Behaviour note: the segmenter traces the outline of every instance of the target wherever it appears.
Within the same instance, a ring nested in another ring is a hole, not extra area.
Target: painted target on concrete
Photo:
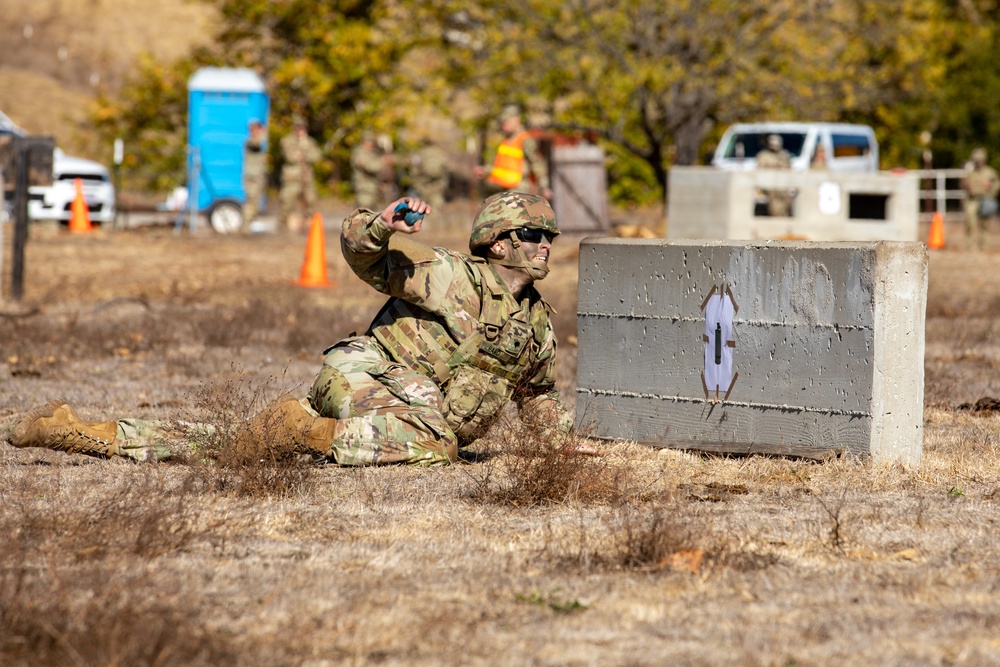
[[[733,320],[738,308],[732,296],[731,290],[725,286],[714,286],[701,306],[705,316],[705,330],[703,336],[705,347],[702,380],[706,398],[717,403],[723,393],[722,400],[728,399],[738,376],[733,369],[733,353],[735,346],[735,340],[733,336]]]

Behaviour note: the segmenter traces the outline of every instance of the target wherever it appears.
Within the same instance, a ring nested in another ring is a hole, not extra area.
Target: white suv
[[[34,186],[29,188],[28,215],[31,220],[56,220],[69,222],[71,215],[71,206],[76,195],[75,180],[80,178],[91,221],[95,223],[113,222],[115,215],[115,190],[110,178],[108,170],[101,164],[90,160],[67,155],[57,148],[54,153],[52,186]]]

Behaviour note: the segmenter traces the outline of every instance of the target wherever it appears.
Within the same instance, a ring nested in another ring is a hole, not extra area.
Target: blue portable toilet
[[[237,231],[242,225],[242,205],[245,200],[243,181],[243,165],[244,145],[249,135],[249,121],[255,119],[266,125],[268,120],[269,100],[263,82],[255,72],[246,68],[229,68],[207,67],[196,71],[188,81],[189,122],[188,133],[188,186],[189,208],[196,206],[198,211],[205,213],[213,228],[222,233]]]

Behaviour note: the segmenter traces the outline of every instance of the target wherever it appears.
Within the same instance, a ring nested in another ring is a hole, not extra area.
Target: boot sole
[[[25,447],[21,443],[26,435],[30,426],[36,419],[43,418],[51,418],[57,409],[64,405],[69,405],[64,399],[53,399],[43,406],[30,411],[17,425],[14,430],[12,436],[8,438],[8,443],[15,447]]]

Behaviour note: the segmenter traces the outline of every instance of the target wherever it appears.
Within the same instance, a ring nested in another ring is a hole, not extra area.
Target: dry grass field
[[[7,665],[825,665],[1000,665],[1000,419],[997,412],[960,409],[961,404],[1000,394],[998,243],[987,252],[967,254],[951,247],[931,254],[927,325],[925,449],[919,470],[846,458],[823,463],[782,458],[702,456],[617,442],[599,444],[600,458],[566,457],[513,417],[474,446],[467,462],[449,467],[348,469],[268,460],[240,444],[209,466],[199,459],[144,465],[0,446],[0,664]],[[345,211],[331,204],[327,216],[328,261],[336,289],[293,287],[303,259],[303,236],[224,237],[158,228],[71,236],[56,229],[36,229],[28,248],[25,299],[0,313],[0,436],[29,408],[61,395],[86,418],[144,417],[233,424],[283,392],[305,393],[327,344],[365,325],[382,300],[350,274],[339,255],[335,232]],[[559,312],[561,389],[572,403],[575,368],[576,253],[573,238],[556,244],[553,274],[539,286]],[[429,228],[428,240],[462,248],[463,233]],[[440,218],[468,216],[470,208],[457,203]]]

